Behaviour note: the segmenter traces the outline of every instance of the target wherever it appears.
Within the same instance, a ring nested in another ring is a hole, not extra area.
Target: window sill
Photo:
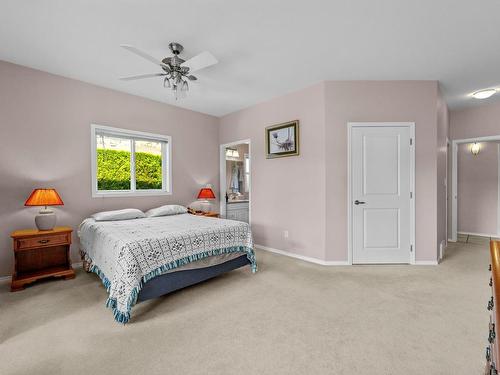
[[[92,192],[92,198],[115,197],[132,197],[153,196],[157,196],[172,195],[172,192],[166,191],[150,191],[144,190],[146,191],[127,191],[119,192],[121,191],[99,192]]]

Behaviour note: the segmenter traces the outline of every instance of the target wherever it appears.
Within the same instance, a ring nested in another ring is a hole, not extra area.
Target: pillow
[[[140,218],[144,218],[145,214],[141,210],[137,209],[124,209],[120,210],[106,211],[96,213],[90,216],[97,221],[109,221],[126,220]]]
[[[166,205],[151,209],[146,212],[146,217],[151,217],[166,216],[173,215],[182,214],[187,212],[187,208],[183,206],[179,205]]]

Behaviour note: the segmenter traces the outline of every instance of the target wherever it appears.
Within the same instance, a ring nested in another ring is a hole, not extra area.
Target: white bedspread
[[[252,271],[256,272],[256,266],[250,227],[247,223],[185,214],[177,215],[117,221],[98,222],[93,219],[85,219],[79,227],[78,234],[80,238],[81,249],[91,266],[91,270],[100,276],[109,293],[107,306],[112,307],[116,321],[126,323],[130,318],[130,311],[144,282],[175,268],[211,256],[236,252],[246,254],[252,265]]]

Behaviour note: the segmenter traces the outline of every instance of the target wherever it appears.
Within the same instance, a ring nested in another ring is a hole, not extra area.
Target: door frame
[[[248,144],[248,150],[250,173],[250,182],[248,187],[249,199],[249,225],[251,225],[251,202],[252,178],[252,160],[251,139],[244,139],[240,140],[231,142],[220,145],[219,156],[219,165],[220,185],[219,189],[220,193],[219,212],[222,217],[225,217],[226,211],[226,206],[225,195],[227,191],[226,180],[226,168],[225,149],[228,147],[233,147],[240,144]]]
[[[353,240],[353,223],[352,190],[352,169],[351,153],[352,129],[356,127],[405,127],[409,129],[411,142],[410,149],[410,189],[412,196],[410,199],[410,245],[412,248],[410,251],[410,260],[409,264],[416,265],[416,256],[415,227],[415,201],[416,199],[415,184],[415,122],[348,122],[347,125],[347,208],[347,215],[348,219],[347,223],[348,239],[348,264],[353,265],[353,250],[352,246]]]
[[[479,143],[483,142],[500,141],[500,135],[496,135],[494,136],[487,136],[471,138],[461,139],[452,140],[452,186],[452,193],[451,216],[451,236],[450,240],[453,242],[457,242],[458,232],[458,159],[458,144],[464,144],[477,142]],[[500,220],[500,210],[499,208],[497,215],[499,215]],[[500,183],[500,175],[499,177],[499,185]],[[499,199],[500,197],[500,191],[499,193]]]

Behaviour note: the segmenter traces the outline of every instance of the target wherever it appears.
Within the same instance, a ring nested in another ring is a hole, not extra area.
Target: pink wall
[[[76,229],[82,219],[97,211],[133,207],[145,210],[162,204],[173,203],[187,204],[195,199],[200,185],[211,182],[218,191],[218,118],[126,94],[121,93],[0,61],[0,191],[0,275],[10,275],[13,263],[12,247],[9,233],[15,229],[35,227],[33,219],[38,209],[23,207],[25,200],[34,187],[55,186],[66,204],[56,209],[59,225],[69,225]],[[90,123],[164,134],[172,136],[173,150],[173,195],[168,196],[125,198],[91,198],[90,143]],[[79,262],[77,236],[73,235],[72,259]]]
[[[307,89],[278,98],[226,116],[221,119],[220,142],[225,143],[249,137],[252,141],[252,222],[256,243],[302,255],[330,261],[347,261],[347,123],[353,121],[407,121],[416,123],[417,184],[416,188],[417,210],[417,260],[437,260],[437,254],[437,148],[437,111],[438,87],[436,81],[392,81],[388,82],[366,81],[323,82]],[[269,125],[298,118],[301,122],[301,156],[272,160],[265,159],[264,146],[264,128]],[[290,239],[284,239],[281,232],[285,229],[289,230]],[[443,229],[446,215],[442,212],[440,218]]]
[[[252,227],[255,243],[319,259],[325,259],[325,180],[324,105],[324,84],[320,83],[309,88],[268,101],[223,117],[220,121],[220,144],[245,139],[251,139],[251,164],[252,180],[251,203]],[[300,156],[274,159],[266,159],[264,144],[264,127],[295,119],[300,119]],[[284,238],[283,230],[289,230],[289,238]]]
[[[201,184],[212,183],[218,192],[218,145],[242,139],[252,139],[252,224],[256,243],[314,258],[332,261],[347,261],[347,123],[353,121],[407,121],[416,123],[416,140],[417,260],[436,260],[437,244],[443,236],[442,202],[436,203],[443,193],[441,183],[444,167],[441,153],[447,129],[447,110],[439,98],[437,81],[341,81],[324,82],[225,116],[221,119],[7,63],[0,62],[0,124],[1,148],[0,182],[2,201],[0,205],[0,275],[9,274],[12,264],[12,254],[9,233],[16,228],[33,227],[34,208],[23,208],[23,202],[34,187],[50,185],[57,188],[66,204],[57,210],[60,224],[71,225],[76,229],[81,220],[96,211],[128,207],[144,209],[171,202],[186,204],[193,201]],[[91,198],[90,151],[90,123],[171,135],[173,139],[173,195],[164,197],[110,198]],[[293,119],[300,119],[300,156],[266,160],[264,146],[264,127]],[[77,261],[77,239],[74,235],[73,258]]]
[[[326,193],[326,206],[327,210],[326,225],[327,260],[340,261],[347,260],[347,122],[415,122],[416,132],[416,255],[416,260],[437,260],[436,240],[437,236],[437,185],[436,181],[437,171],[437,117],[436,108],[438,88],[436,81],[333,81],[326,84]]]
[[[458,180],[458,231],[469,233],[497,234],[498,188],[498,144],[493,142],[482,143],[481,152],[475,156],[470,153],[468,144],[463,144],[459,145],[457,154]]]
[[[450,138],[454,140],[457,139],[466,139],[475,137],[500,135],[500,101],[489,104],[458,110],[450,111]]]

